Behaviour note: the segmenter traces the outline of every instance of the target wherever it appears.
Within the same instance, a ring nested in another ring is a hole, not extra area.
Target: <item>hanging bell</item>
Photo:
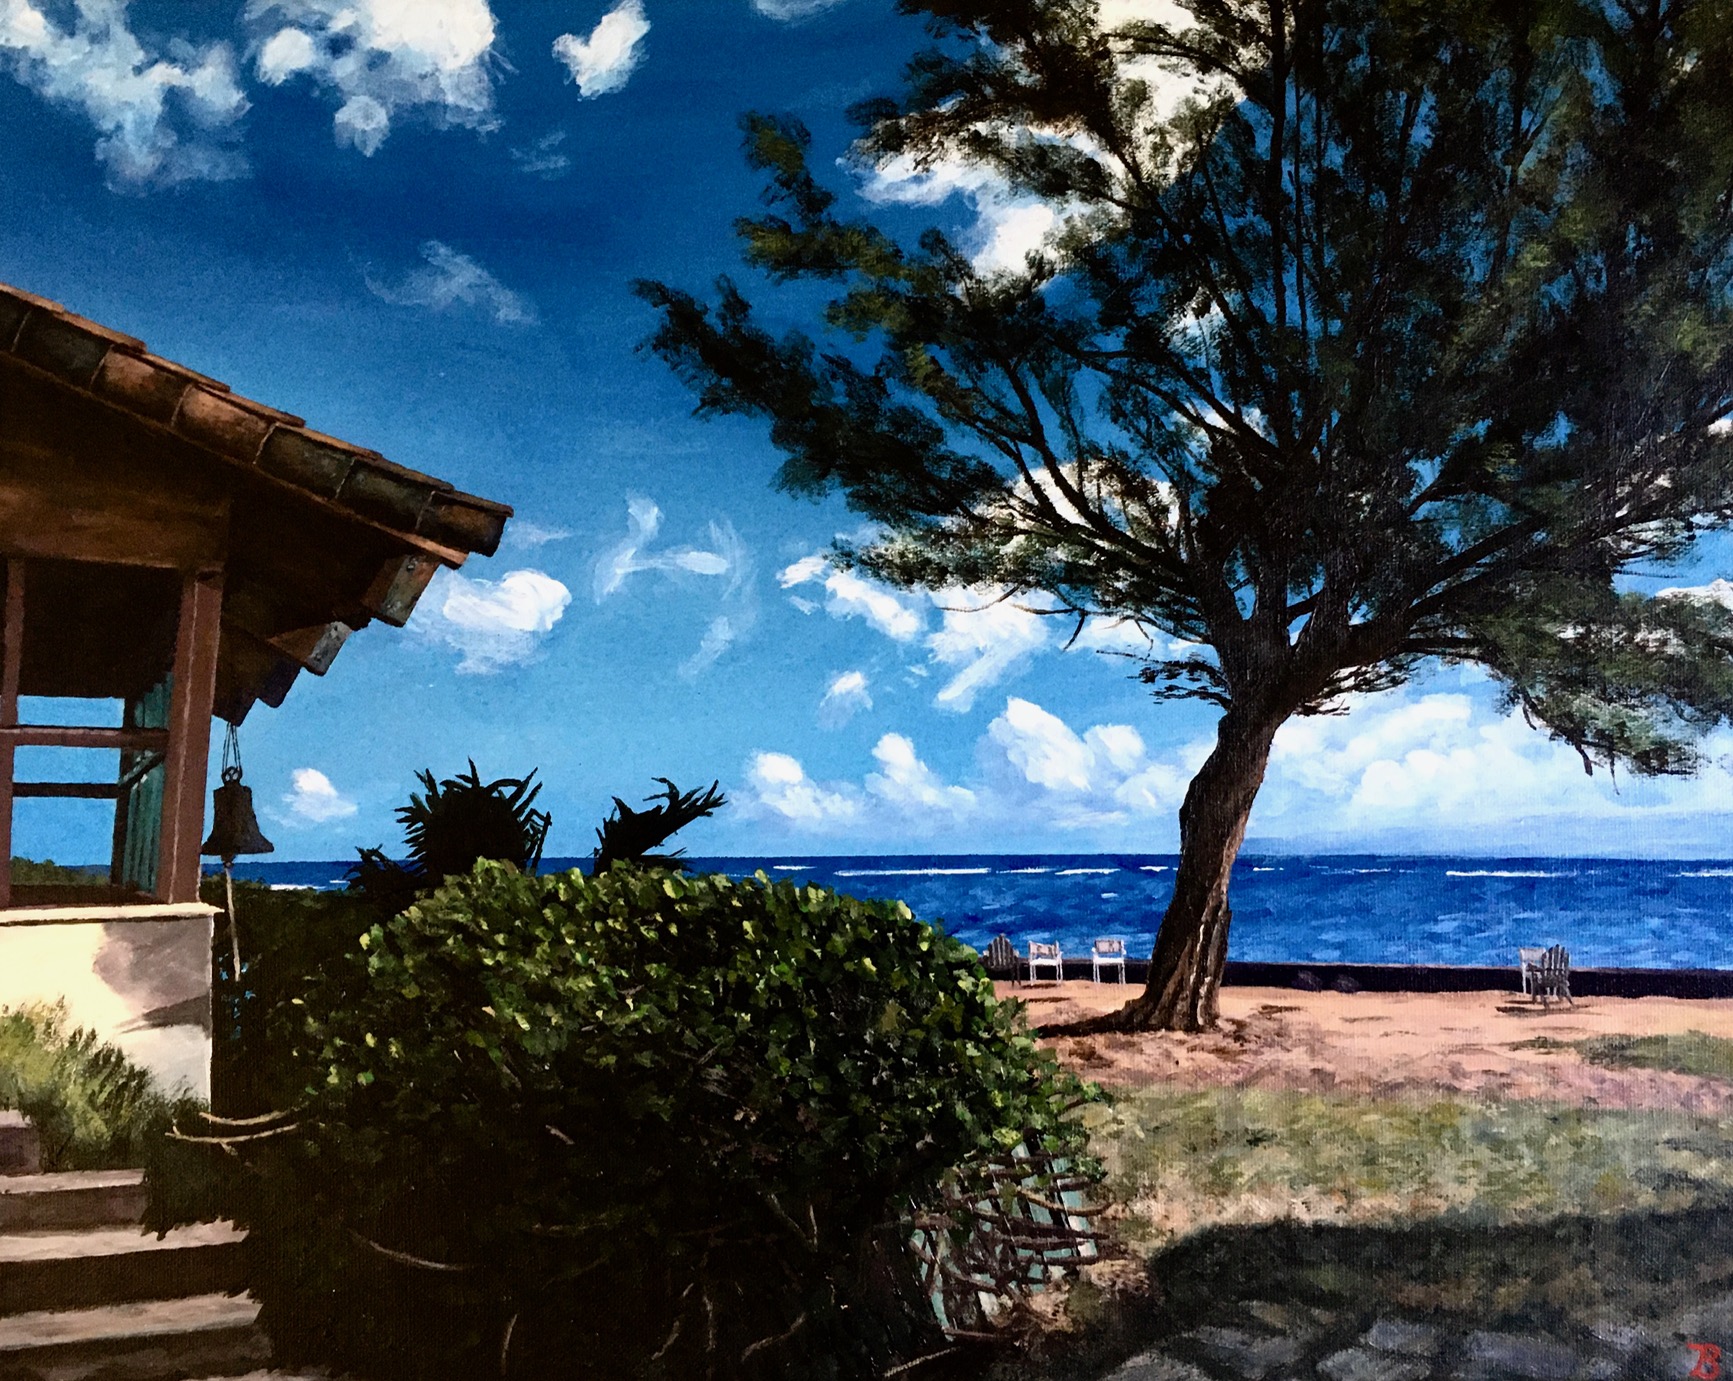
[[[255,815],[251,788],[241,784],[241,771],[237,765],[223,768],[222,781],[213,794],[213,824],[209,835],[201,847],[201,854],[230,860],[238,856],[274,852],[274,845],[262,835]]]

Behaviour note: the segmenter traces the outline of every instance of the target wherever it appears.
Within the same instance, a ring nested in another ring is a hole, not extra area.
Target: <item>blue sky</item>
[[[792,500],[770,488],[778,456],[755,427],[694,421],[689,397],[639,345],[654,323],[628,286],[642,276],[697,289],[739,266],[730,223],[757,203],[735,122],[746,109],[790,111],[811,125],[822,159],[844,152],[848,103],[890,88],[923,35],[884,0],[285,0],[198,5],[160,0],[8,0],[0,6],[0,279],[50,297],[333,434],[517,508],[502,551],[434,584],[406,631],[373,626],[353,638],[327,678],[302,677],[282,710],[255,709],[241,732],[248,778],[281,858],[332,858],[397,837],[390,817],[418,770],[542,771],[556,854],[585,853],[611,795],[641,796],[658,774],[697,786],[719,777],[735,804],[682,840],[696,853],[1170,850],[1185,779],[1208,748],[1210,713],[1151,702],[1116,652],[1143,644],[1129,629],[1095,628],[1070,652],[1055,621],[963,591],[931,596],[883,590],[827,568],[823,550],[858,523],[841,505]],[[1717,741],[1699,779],[1659,785],[1585,777],[1576,757],[1502,712],[1480,677],[1448,668],[1416,685],[1283,732],[1251,836],[1291,847],[1721,855],[1733,810],[1733,743]],[[1014,262],[1043,230],[1044,216],[965,170],[838,170],[834,184],[902,228],[937,222],[987,262]],[[102,854],[100,821],[72,816],[21,825],[20,848],[65,859]]]

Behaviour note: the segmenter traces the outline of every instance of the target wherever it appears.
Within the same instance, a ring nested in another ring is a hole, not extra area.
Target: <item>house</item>
[[[74,1018],[117,1040],[147,1064],[202,1088],[189,1021],[160,1024],[160,1013],[196,1013],[208,986],[212,909],[198,899],[212,719],[239,725],[256,705],[279,706],[301,673],[326,675],[349,635],[373,621],[402,626],[435,572],[496,551],[510,509],[308,428],[302,419],[234,394],[224,384],[149,353],[143,343],[26,292],[0,284],[0,1005],[64,994]],[[14,822],[21,813],[77,801],[114,814],[108,875],[69,885],[12,876]]]

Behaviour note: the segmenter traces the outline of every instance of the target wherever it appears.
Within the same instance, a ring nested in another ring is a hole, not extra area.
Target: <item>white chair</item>
[[[1120,938],[1097,938],[1094,942],[1091,956],[1093,982],[1101,983],[1103,969],[1118,969],[1117,981],[1123,985],[1126,981],[1126,962],[1125,941]]]
[[[1541,947],[1519,947],[1519,957],[1521,992],[1532,999],[1535,995],[1535,981],[1545,949]]]
[[[1058,942],[1047,944],[1030,940],[1027,964],[1030,984],[1035,982],[1038,968],[1044,967],[1051,968],[1053,972],[1053,981],[1058,982],[1063,981],[1063,960]]]

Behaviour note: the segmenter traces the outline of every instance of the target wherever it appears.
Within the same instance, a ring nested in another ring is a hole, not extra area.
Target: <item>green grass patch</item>
[[[1576,1051],[1586,1063],[1617,1069],[1643,1068],[1706,1077],[1733,1078],[1733,1041],[1694,1030],[1679,1034],[1644,1036],[1616,1035],[1599,1036],[1576,1041],[1562,1041],[1544,1036],[1512,1044],[1511,1048],[1561,1052]]]
[[[1733,1202],[1733,1121],[1692,1115],[1444,1098],[1414,1100],[1252,1089],[1186,1090],[1159,1086],[1120,1095],[1111,1108],[1091,1109],[1093,1149],[1109,1170],[1108,1193],[1125,1214],[1121,1232],[1133,1246],[1157,1247],[1205,1226],[1280,1221],[1398,1224],[1440,1218],[1487,1225],[1532,1222],[1563,1214],[1613,1215],[1635,1211],[1670,1211]]]
[[[89,1030],[70,1026],[63,1005],[31,1005],[14,1009],[0,1008],[0,1107],[20,1110],[37,1126],[41,1139],[44,1171],[120,1168],[141,1165],[153,1153],[176,1112],[177,1103],[160,1092],[149,1073]]]

